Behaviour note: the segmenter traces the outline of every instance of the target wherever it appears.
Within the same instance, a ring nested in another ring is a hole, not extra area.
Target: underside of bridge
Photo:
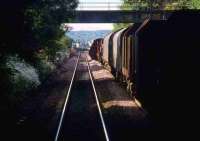
[[[134,23],[139,23],[143,21],[147,18],[151,17],[152,20],[163,20],[167,19],[170,15],[171,11],[152,11],[154,12],[146,11],[134,11],[128,10],[126,11],[122,10],[104,11],[106,10],[98,11],[88,11],[82,10],[84,11],[79,10],[78,12],[78,10],[74,12],[75,16],[75,19],[70,23]]]

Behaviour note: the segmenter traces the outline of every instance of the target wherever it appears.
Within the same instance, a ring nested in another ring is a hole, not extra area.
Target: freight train
[[[97,60],[101,61],[113,74],[117,80],[126,83],[128,92],[133,96],[138,99],[147,110],[150,113],[154,116],[156,121],[161,121],[158,123],[165,124],[166,117],[170,122],[181,126],[179,119],[187,117],[190,118],[187,115],[194,114],[191,110],[192,108],[197,107],[198,102],[194,102],[197,94],[200,94],[199,86],[200,74],[200,22],[200,11],[175,11],[167,20],[157,21],[153,21],[149,19],[146,20],[142,23],[137,23],[109,34],[104,38],[98,46],[92,46],[90,52],[91,55]],[[98,52],[92,53],[94,48],[98,48]],[[191,108],[186,115],[185,111],[189,107]]]
[[[98,39],[94,40],[89,52],[91,58],[99,61],[109,70],[110,70],[117,80],[127,85],[127,91],[132,94],[134,91],[135,71],[135,43],[135,39],[134,35],[137,30],[141,25],[142,24],[135,24],[125,28],[123,28],[117,31],[109,33],[104,39]]]

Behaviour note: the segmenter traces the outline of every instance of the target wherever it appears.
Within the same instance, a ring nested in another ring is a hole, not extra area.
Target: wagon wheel
[[[132,83],[129,79],[127,82],[127,91],[132,97],[133,95],[133,81]]]

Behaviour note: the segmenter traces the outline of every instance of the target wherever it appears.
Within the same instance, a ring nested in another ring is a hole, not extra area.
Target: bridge
[[[130,10],[133,8],[129,5],[123,5],[123,8],[127,10],[122,10],[120,9],[121,5],[121,3],[117,2],[92,2],[82,3],[84,2],[78,4],[80,5],[78,7],[75,12],[74,10],[75,19],[71,22],[74,23],[134,23],[132,22],[136,23],[144,21],[147,18],[151,17],[152,20],[164,20],[168,18],[170,16],[171,12],[169,11],[164,11],[160,10],[152,11],[151,9],[137,10]]]
[[[101,10],[103,11],[87,11],[83,10],[85,11],[75,11],[74,16],[75,14],[75,19],[71,22],[74,23],[134,23],[139,23],[143,21],[147,18],[151,17],[152,20],[165,20],[170,16],[171,12],[169,11],[151,11],[153,12],[147,11],[132,11],[128,10],[124,11],[120,10],[108,11]]]

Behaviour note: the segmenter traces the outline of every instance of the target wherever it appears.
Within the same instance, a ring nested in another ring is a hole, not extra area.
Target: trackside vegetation
[[[36,89],[47,77],[56,67],[57,64],[61,62],[68,53],[69,48],[71,39],[65,35],[66,29],[62,28],[62,23],[66,23],[73,19],[73,12],[78,4],[78,0],[28,0],[24,1],[22,0],[10,1],[2,0],[0,7],[0,16],[1,20],[0,25],[0,32],[1,36],[0,43],[0,106],[0,112],[5,111],[10,111],[25,98],[30,90]]]

